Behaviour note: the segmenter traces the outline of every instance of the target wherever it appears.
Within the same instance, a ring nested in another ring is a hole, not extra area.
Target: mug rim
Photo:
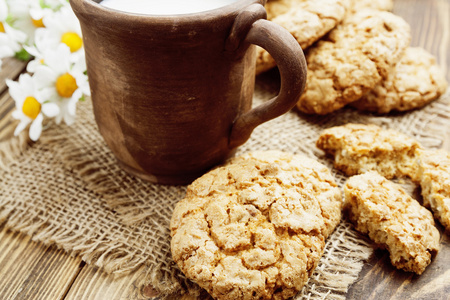
[[[237,0],[234,2],[214,9],[191,13],[170,15],[170,14],[159,15],[155,14],[145,14],[129,12],[119,10],[100,5],[101,0],[98,2],[94,0],[70,0],[71,4],[74,3],[77,5],[86,5],[95,9],[100,13],[105,13],[114,18],[122,17],[131,17],[137,19],[171,21],[186,21],[191,22],[197,19],[201,16],[202,18],[215,17],[219,15],[227,15],[240,10],[254,3],[259,3],[264,6],[267,0]]]

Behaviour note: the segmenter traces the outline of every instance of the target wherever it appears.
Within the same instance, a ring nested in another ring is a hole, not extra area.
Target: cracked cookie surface
[[[350,0],[280,0],[276,1],[269,1],[266,5],[266,9],[268,13],[268,19],[277,24],[280,25],[289,31],[299,43],[302,49],[307,48],[327,33],[342,21],[350,4]],[[275,62],[268,52],[258,46],[257,51],[256,75],[277,66]]]
[[[405,54],[395,68],[393,72],[389,73],[388,77],[362,98],[350,104],[359,110],[363,110],[380,113],[387,113],[393,110],[398,111],[404,111],[419,108],[440,97],[447,90],[447,83],[444,74],[437,64],[434,56],[422,48],[415,47],[411,47],[406,50]]]
[[[386,179],[374,171],[351,177],[346,183],[344,187],[345,203],[343,208],[358,231],[368,235],[373,241],[389,251],[391,263],[397,268],[421,274],[430,263],[433,256],[438,253],[440,235],[434,224],[434,220],[430,212],[407,194],[400,186]]]
[[[418,149],[416,151],[418,159],[420,181],[420,185],[422,190],[423,202],[426,207],[430,207],[434,215],[445,228],[450,233],[450,153],[444,150],[428,150]]]
[[[416,160],[415,151],[422,147],[416,140],[394,130],[384,129],[375,125],[354,124],[350,123],[345,125],[329,128],[323,131],[316,142],[316,146],[328,154],[334,157],[334,166],[349,176],[364,173],[368,171],[376,171],[388,179],[400,177],[409,177],[415,182],[419,182],[418,173],[418,166]]]
[[[352,14],[327,35],[327,40],[319,41],[316,46],[309,50],[306,56],[308,68],[307,82],[305,90],[297,104],[297,108],[304,113],[313,114],[328,114],[346,105],[359,99],[383,80],[387,78],[389,73],[400,59],[409,45],[410,39],[410,29],[408,24],[400,17],[389,12],[370,9],[365,9]]]
[[[176,205],[171,222],[171,248],[173,258],[185,275],[205,289],[216,299],[286,299],[295,295],[303,286],[317,265],[324,250],[325,240],[340,222],[342,201],[340,192],[329,170],[323,165],[316,161],[303,156],[276,151],[249,153],[243,156],[232,159],[224,166],[216,168],[193,182],[188,188],[185,198]]]

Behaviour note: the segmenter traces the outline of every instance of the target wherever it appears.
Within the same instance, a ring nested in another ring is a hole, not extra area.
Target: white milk
[[[219,8],[238,1],[239,0],[104,0],[99,3],[106,7],[126,12],[141,14],[164,15],[173,15],[195,13]]]

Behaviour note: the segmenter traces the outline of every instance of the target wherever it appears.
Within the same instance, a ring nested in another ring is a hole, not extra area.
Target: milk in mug
[[[161,15],[173,15],[195,13],[216,9],[238,1],[239,0],[104,0],[99,3],[106,7],[121,11],[140,14]]]

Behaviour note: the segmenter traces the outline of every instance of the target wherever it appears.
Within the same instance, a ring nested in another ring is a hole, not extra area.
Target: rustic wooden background
[[[53,246],[46,246],[32,241],[30,237],[7,229],[4,225],[0,225],[0,299],[151,299],[156,293],[149,287],[145,287],[139,271],[117,279],[94,266],[85,264],[80,258],[71,256]],[[407,299],[411,300],[450,299],[450,239],[448,234],[442,233],[442,250],[423,275],[419,276],[397,270],[391,266],[387,251],[376,250],[374,256],[367,262],[358,279],[350,288],[346,299]],[[395,0],[394,13],[403,17],[412,26],[412,46],[421,46],[434,54],[450,82],[450,0]],[[24,72],[25,64],[10,58],[4,61],[3,69],[0,75],[0,141],[10,137],[14,128],[8,125],[10,121],[10,114],[14,106],[5,86],[5,78],[16,79],[20,73]],[[450,128],[442,128],[445,139],[444,148],[450,151]],[[0,195],[8,191],[0,191]]]

